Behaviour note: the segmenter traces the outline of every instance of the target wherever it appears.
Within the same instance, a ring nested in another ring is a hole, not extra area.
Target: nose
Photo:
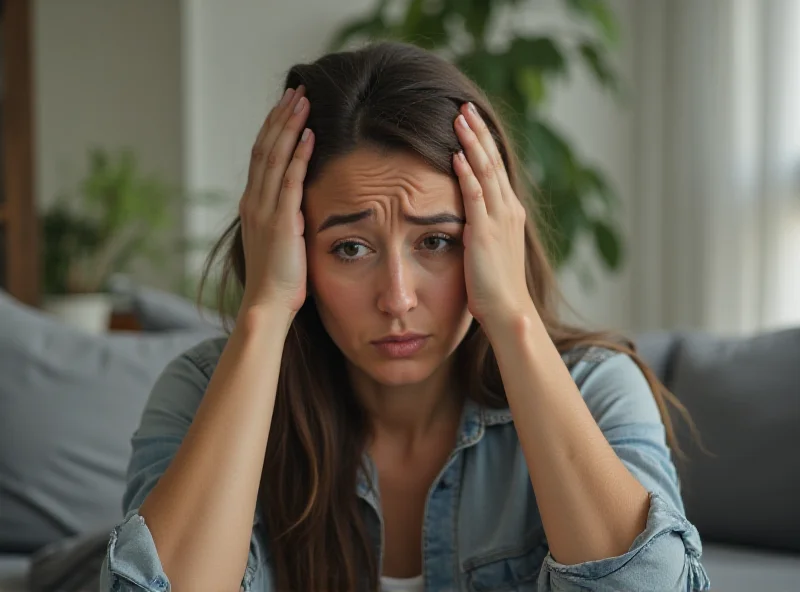
[[[395,252],[388,256],[381,271],[383,278],[383,284],[379,292],[377,306],[380,311],[394,318],[401,318],[417,306],[417,298],[412,263],[406,260],[401,252]]]

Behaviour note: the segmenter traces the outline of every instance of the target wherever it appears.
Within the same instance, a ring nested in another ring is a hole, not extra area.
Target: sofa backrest
[[[202,340],[218,335],[211,330],[148,334],[127,334],[89,335],[66,326],[36,310],[25,307],[0,290],[0,509],[0,552],[29,552],[63,537],[112,526],[122,518],[121,502],[130,452],[130,442],[153,384],[169,361]]]
[[[636,341],[644,358],[651,363],[670,389],[687,408],[700,433],[701,442],[713,456],[706,454],[692,437],[687,425],[676,415],[679,443],[689,457],[688,463],[676,458],[688,518],[695,524],[705,539],[733,543],[800,551],[800,433],[800,327],[748,337],[723,337],[694,332],[675,334],[642,335]]]

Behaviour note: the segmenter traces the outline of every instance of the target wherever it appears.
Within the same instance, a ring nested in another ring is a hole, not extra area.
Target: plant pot
[[[44,310],[66,324],[89,333],[98,334],[106,332],[109,326],[113,305],[113,301],[111,295],[104,293],[90,293],[86,294],[55,295],[45,296],[43,304]]]

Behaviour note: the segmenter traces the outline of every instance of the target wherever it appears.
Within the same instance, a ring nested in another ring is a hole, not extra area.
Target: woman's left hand
[[[470,102],[463,106],[454,126],[464,151],[453,156],[454,169],[459,179],[465,209],[466,223],[463,234],[466,289],[470,313],[486,329],[505,327],[519,315],[529,313],[534,307],[527,287],[525,275],[525,209],[514,192],[497,146],[488,128]]]

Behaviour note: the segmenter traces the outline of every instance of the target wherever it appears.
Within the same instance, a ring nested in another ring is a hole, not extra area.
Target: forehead
[[[417,213],[448,210],[457,213],[463,213],[463,208],[458,183],[454,177],[437,171],[420,157],[408,152],[382,150],[370,147],[362,147],[346,155],[335,158],[326,164],[313,184],[306,188],[304,208],[311,217],[321,216],[333,212],[354,210],[374,202],[400,201],[401,208],[413,210]]]

